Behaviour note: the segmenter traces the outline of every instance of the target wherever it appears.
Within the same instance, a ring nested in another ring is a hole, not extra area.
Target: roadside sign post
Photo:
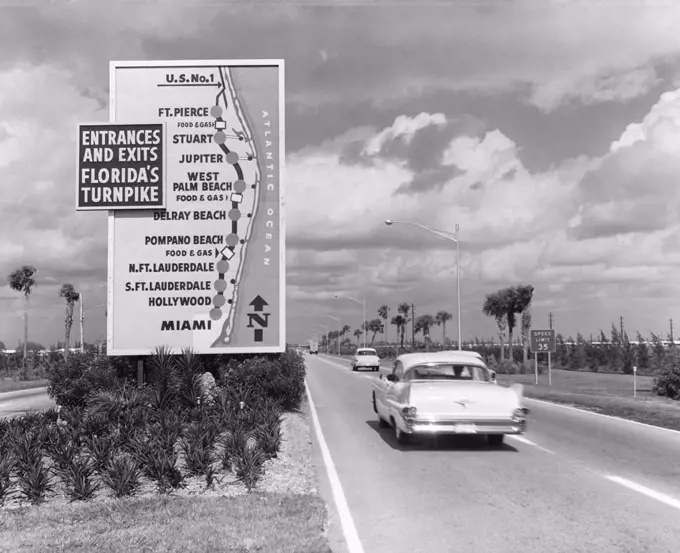
[[[551,353],[556,352],[556,342],[554,329],[547,330],[530,330],[530,350],[534,353],[535,363],[535,383],[538,384],[538,368],[537,357],[538,353],[548,353],[548,372],[549,386],[551,386]]]

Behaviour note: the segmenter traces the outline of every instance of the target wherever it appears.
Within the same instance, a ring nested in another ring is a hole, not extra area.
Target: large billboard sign
[[[165,209],[109,211],[108,300],[108,355],[147,355],[154,347],[164,345],[176,353],[189,346],[199,353],[284,352],[285,348],[285,232],[283,192],[284,142],[284,60],[243,60],[235,61],[184,61],[112,62],[110,68],[110,123],[117,125],[165,125]]]

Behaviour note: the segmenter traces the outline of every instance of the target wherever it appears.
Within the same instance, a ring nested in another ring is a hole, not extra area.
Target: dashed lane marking
[[[507,435],[507,437],[543,451],[550,454],[555,454],[555,452],[538,444],[527,438],[523,436],[519,435]]]
[[[664,504],[674,508],[680,511],[680,500],[674,498],[665,494],[656,491],[636,483],[630,480],[614,475],[605,475],[604,478],[637,492]]]

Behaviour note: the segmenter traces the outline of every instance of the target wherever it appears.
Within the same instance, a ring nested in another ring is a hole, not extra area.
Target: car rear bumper
[[[444,421],[432,420],[418,420],[406,423],[406,432],[410,434],[427,435],[496,434],[524,434],[526,431],[527,423],[526,419],[508,420],[469,420]]]

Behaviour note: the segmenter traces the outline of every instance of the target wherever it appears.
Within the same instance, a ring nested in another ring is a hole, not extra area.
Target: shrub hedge
[[[133,364],[126,361],[76,354],[50,368],[48,392],[58,406],[45,412],[0,421],[0,505],[16,494],[31,503],[38,504],[60,489],[72,500],[89,500],[105,489],[115,497],[134,495],[146,484],[153,483],[161,494],[184,487],[187,478],[200,476],[208,488],[230,473],[252,491],[264,472],[266,460],[277,456],[282,441],[281,426],[283,413],[299,409],[304,393],[305,366],[302,356],[291,350],[279,355],[255,356],[200,356],[188,351],[172,356],[162,347],[147,358],[148,381],[140,388],[133,381]],[[206,366],[218,376],[212,390],[205,385]]]

